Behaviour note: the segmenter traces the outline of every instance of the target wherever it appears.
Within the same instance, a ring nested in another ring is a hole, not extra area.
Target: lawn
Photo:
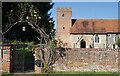
[[[113,72],[55,72],[57,73],[45,74],[27,74],[29,73],[25,74],[20,74],[18,75],[21,76],[119,76],[119,73]],[[2,76],[17,76],[18,74],[13,74],[3,73]]]

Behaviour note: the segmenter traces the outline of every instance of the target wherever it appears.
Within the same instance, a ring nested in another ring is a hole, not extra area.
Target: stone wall
[[[57,49],[57,51],[59,55],[59,59],[57,60],[53,66],[54,66],[54,70],[57,71],[79,71],[83,72],[88,71],[105,72],[109,72],[109,71],[113,72],[117,72],[119,69],[118,70],[119,65],[118,64],[119,56],[118,49],[93,49],[87,48],[89,49],[85,48],[87,49],[68,49],[60,48],[62,49]]]

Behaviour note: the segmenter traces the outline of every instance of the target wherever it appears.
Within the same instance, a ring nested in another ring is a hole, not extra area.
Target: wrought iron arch
[[[5,33],[6,34],[8,31],[9,33],[9,30],[13,28],[15,26],[20,23],[26,23],[30,26],[31,26],[32,29],[40,34],[42,40],[43,39],[44,39],[46,44],[48,44],[49,40],[49,38],[47,34],[46,34],[44,30],[37,25],[33,24],[26,20],[20,20],[12,24],[7,25],[7,28],[6,26],[4,31],[3,29],[2,35],[3,37]],[[40,39],[39,38],[39,40],[40,40]]]

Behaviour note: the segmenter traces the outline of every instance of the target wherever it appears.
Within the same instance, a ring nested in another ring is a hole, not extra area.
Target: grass
[[[0,76],[13,76],[13,74],[11,73],[2,73],[2,75]]]
[[[74,72],[70,71],[66,72],[59,71],[54,73],[59,74],[59,73],[62,74],[60,73],[65,74],[116,74],[118,72],[78,72],[80,71],[76,72],[78,71]]]
[[[31,76],[119,76],[120,74],[116,72],[54,72],[56,73],[46,74],[36,74],[32,73],[34,74],[30,74],[28,75]],[[10,73],[12,74],[9,73],[3,73],[2,76],[18,76],[15,74]],[[23,74],[20,76],[27,76],[28,74]]]

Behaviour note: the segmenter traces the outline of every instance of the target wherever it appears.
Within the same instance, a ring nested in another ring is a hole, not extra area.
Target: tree
[[[42,71],[43,72],[48,72],[51,66],[55,61],[56,60],[55,56],[55,52],[54,50],[50,48],[51,43],[52,43],[50,39],[51,34],[52,36],[51,31],[53,30],[54,24],[53,18],[51,18],[49,13],[47,12],[52,8],[53,4],[53,3],[48,2],[46,3],[3,3],[3,9],[8,9],[2,12],[4,13],[3,16],[3,35],[5,35],[5,37],[9,39],[13,39],[14,38],[10,37],[11,35],[15,37],[17,37],[17,35],[21,36],[22,34],[26,32],[25,29],[25,28],[30,30],[29,28],[33,28],[31,30],[31,32],[27,32],[30,34],[29,36],[27,35],[28,38],[30,36],[31,39],[32,35],[31,37],[32,34],[36,36],[33,36],[33,37],[38,39],[38,40],[40,44],[40,51],[39,55],[43,64],[44,64]],[[24,30],[20,33],[18,33],[22,30],[18,28],[21,28],[21,26],[23,27],[24,25]],[[48,51],[46,55],[44,53],[46,48],[47,52]],[[37,32],[35,32],[33,34],[33,30]],[[44,43],[44,48],[43,46]]]
[[[2,10],[3,16],[2,15],[3,21],[3,30],[2,28],[3,32],[7,29],[5,29],[6,25],[8,26],[8,24],[11,24],[15,22],[20,20],[21,19],[25,19],[29,17],[29,20],[28,21],[32,23],[32,22],[36,22],[34,24],[38,25],[39,27],[44,29],[48,36],[49,34],[50,36],[51,30],[55,30],[53,29],[54,25],[54,22],[52,17],[50,17],[51,13],[48,13],[52,7],[53,7],[54,3],[46,2],[28,2],[30,3],[24,2],[21,3],[17,2],[4,2],[3,1],[2,6],[3,12]],[[28,25],[26,23],[22,23],[22,25],[20,24],[18,24],[10,29],[5,35],[5,38],[10,40],[14,40],[29,41],[34,41],[38,43],[39,43],[38,39],[35,37],[40,35],[39,34],[33,30],[32,30],[30,26],[26,26]],[[23,26],[25,26],[26,30],[25,32],[23,31],[22,30]],[[26,37],[27,34],[27,39]],[[24,16],[23,14],[24,12]],[[33,36],[30,36],[31,35]]]

